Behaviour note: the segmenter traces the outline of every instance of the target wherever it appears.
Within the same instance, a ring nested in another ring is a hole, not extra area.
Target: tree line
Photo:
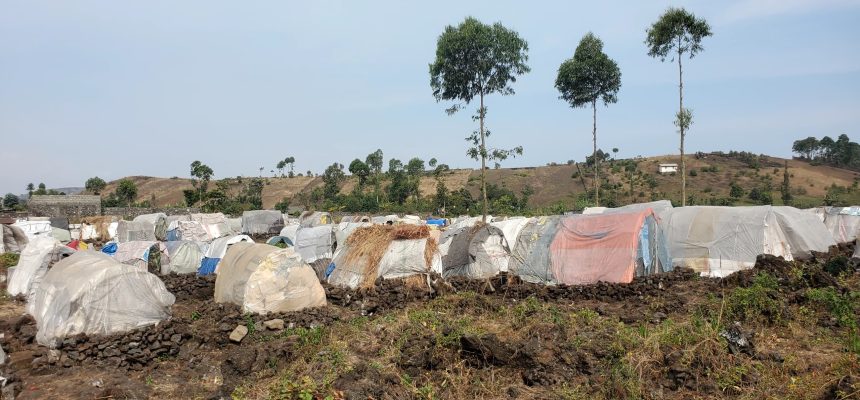
[[[828,136],[824,136],[820,140],[812,136],[793,142],[792,149],[794,153],[798,154],[800,159],[808,160],[814,164],[821,164],[859,171],[860,171],[860,144],[851,141],[847,134],[842,134],[834,140]]]

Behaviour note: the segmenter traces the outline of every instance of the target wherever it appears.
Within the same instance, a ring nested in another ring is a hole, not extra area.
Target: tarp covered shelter
[[[0,253],[19,253],[22,251],[29,241],[28,237],[22,229],[13,225],[0,224]]]
[[[37,237],[51,236],[52,232],[52,227],[49,220],[36,220],[32,221],[24,220],[18,220],[12,225],[21,229],[29,239],[33,239]]]
[[[442,261],[444,277],[462,276],[474,279],[480,279],[494,276],[507,269],[510,252],[510,248],[501,229],[489,224],[481,224],[472,226],[464,226],[447,230],[441,236],[439,246]]]
[[[335,228],[335,240],[338,246],[346,242],[349,235],[359,228],[374,225],[369,222],[340,222]]]
[[[818,216],[796,208],[787,206],[774,206],[773,210],[789,246],[793,258],[803,260],[811,257],[813,251],[818,252],[827,252],[830,247],[837,244],[827,227]]]
[[[248,235],[236,235],[234,236],[222,237],[214,240],[211,242],[206,250],[198,272],[199,275],[208,275],[217,272],[217,268],[220,261],[225,255],[229,246],[241,242],[255,243]]]
[[[200,213],[190,214],[190,221],[194,221],[200,223],[210,239],[213,239],[226,236],[232,236],[240,233],[239,230],[232,227],[230,222],[223,213],[208,213],[202,214]]]
[[[665,252],[657,236],[656,218],[650,207],[641,210],[588,215],[573,215],[563,217],[560,221],[554,238],[550,245],[550,265],[555,282],[571,285],[591,284],[598,282],[629,283],[637,276],[644,276],[672,269]]]
[[[332,216],[327,212],[316,212],[306,211],[301,214],[299,218],[299,223],[302,228],[316,227],[326,225],[330,225],[334,223]]]
[[[155,225],[147,221],[128,221],[123,220],[118,221],[116,237],[115,240],[119,243],[134,241],[156,241],[157,239],[155,233]]]
[[[64,243],[68,243],[72,240],[70,231],[60,228],[53,227],[52,230],[51,237],[52,237]]]
[[[650,208],[658,218],[662,212],[673,208],[671,201],[667,200],[660,200],[656,201],[643,203],[636,203],[614,208],[602,207],[587,207],[583,210],[582,214],[586,215],[625,212],[638,211],[642,211]]]
[[[372,225],[359,228],[343,242],[339,243],[338,248],[326,272],[328,282],[334,285],[345,286],[352,288],[372,286],[378,278],[395,279],[433,272],[442,273],[441,256],[438,251],[435,240],[430,237],[430,230],[425,226],[402,226]]]
[[[163,264],[162,255],[166,248],[163,242],[153,241],[132,241],[128,242],[117,243],[117,247],[113,255],[116,260],[124,264],[133,265],[146,270],[150,264],[155,265],[159,271]]]
[[[542,216],[530,219],[519,233],[516,243],[511,246],[511,258],[509,262],[509,272],[528,282],[535,283],[557,284],[558,283],[552,272],[551,263],[550,246],[554,239],[562,216]]]
[[[765,254],[784,257],[788,260],[793,260],[787,238],[781,228],[772,206],[741,207],[723,207],[693,206],[667,210],[661,215],[665,244],[672,259],[672,265],[676,267],[689,267],[704,276],[723,277],[737,271],[752,268],[758,255]]]
[[[160,272],[163,276],[170,273],[181,274],[187,274],[196,273],[200,267],[206,248],[208,248],[208,243],[203,242],[181,241],[170,241],[165,243],[167,257],[169,261],[165,263],[163,258]]]
[[[84,217],[78,229],[77,235],[73,232],[73,238],[86,241],[93,240],[107,241],[116,238],[119,223],[114,221],[114,217],[108,216],[93,216],[91,217]]]
[[[186,220],[188,221],[175,221],[170,223],[167,233],[167,241],[210,241],[213,239],[207,231],[202,223],[198,221]]]
[[[242,216],[242,233],[250,235],[274,235],[279,233],[284,226],[283,216],[280,211],[274,210],[254,210],[252,211],[245,211]]]
[[[860,206],[854,206],[850,207],[819,207],[811,211],[819,216],[829,231],[831,235],[837,243],[848,243],[856,239],[860,231]]]
[[[34,287],[38,285],[44,275],[52,265],[61,259],[76,252],[52,237],[39,237],[32,240],[21,253],[19,260],[7,284],[7,291],[11,296],[22,295],[30,295]]]
[[[297,240],[297,232],[300,227],[299,223],[287,223],[284,227],[280,232],[278,236],[289,238],[294,245]]]
[[[335,239],[333,229],[333,225],[322,225],[317,227],[302,228],[297,231],[297,239],[295,243],[295,249],[301,256],[303,260],[309,264],[321,259],[331,259],[333,254]]]
[[[154,324],[169,317],[169,310],[175,299],[157,276],[133,266],[120,263],[106,254],[88,251],[79,251],[55,264],[45,275],[35,296],[28,304],[28,312],[35,318],[38,331],[36,337],[39,344],[54,347],[59,339],[77,334],[102,335],[124,332],[144,326]]]
[[[393,215],[379,216],[375,216],[370,219],[373,224],[386,225],[392,225],[399,220],[399,216],[391,214]]]
[[[168,223],[166,214],[162,213],[153,213],[151,214],[146,214],[135,217],[132,221],[135,222],[142,222],[150,224],[153,226],[154,234],[156,240],[164,241],[166,238]]]
[[[293,241],[289,238],[284,236],[274,236],[266,241],[266,244],[276,246],[279,244],[283,244],[285,248],[286,247],[293,247],[294,245]]]
[[[214,300],[219,303],[232,303],[242,306],[244,312],[248,312],[262,314],[295,311],[310,307],[324,306],[326,303],[325,292],[312,268],[291,248],[281,249],[269,245],[245,243],[239,243],[230,247],[220,266],[215,285]]]

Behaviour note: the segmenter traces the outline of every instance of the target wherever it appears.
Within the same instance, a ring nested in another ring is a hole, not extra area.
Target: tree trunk
[[[486,172],[486,155],[485,142],[484,119],[485,115],[484,104],[484,95],[482,91],[480,98],[480,107],[479,111],[480,121],[480,136],[481,142],[480,146],[481,164],[481,175],[482,197],[482,222],[486,224],[488,203],[487,197],[486,182],[485,174]]]
[[[596,126],[596,100],[592,101],[593,115],[593,157],[595,173],[594,183],[595,189],[595,205],[599,206],[600,202],[599,195],[599,161],[597,155],[597,149]]]
[[[687,197],[686,194],[686,169],[684,153],[685,127],[686,123],[679,118],[680,125],[680,150],[681,164],[682,186],[682,206],[686,206]],[[683,91],[682,68],[681,55],[682,57],[680,38],[679,39],[678,47],[679,49],[678,55],[679,73],[679,117],[683,114],[684,109],[683,106]]]

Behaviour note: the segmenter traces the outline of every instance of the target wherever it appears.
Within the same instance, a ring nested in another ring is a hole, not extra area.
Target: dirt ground
[[[56,350],[34,344],[36,326],[18,299],[5,299],[0,305],[0,342],[8,357],[2,368],[4,399],[13,394],[19,399],[176,399],[257,398],[283,399],[524,398],[618,399],[761,398],[800,399],[860,398],[860,273],[846,257],[853,251],[850,245],[801,263],[761,256],[756,268],[722,279],[701,279],[687,269],[636,280],[628,285],[548,286],[530,284],[505,275],[483,281],[427,279],[427,283],[380,281],[375,289],[353,291],[326,286],[329,306],[278,315],[244,315],[238,306],[212,303],[214,279],[172,275],[161,277],[177,298],[170,321],[117,336],[66,338]],[[250,333],[238,345],[227,338],[236,326],[245,325]],[[278,318],[285,322],[284,329],[267,329],[262,322]]]

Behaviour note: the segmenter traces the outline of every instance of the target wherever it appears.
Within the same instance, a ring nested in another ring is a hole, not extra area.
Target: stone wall
[[[28,202],[28,211],[31,216],[52,217],[75,217],[96,216],[101,214],[101,201],[99,196],[91,195],[34,195]]]
[[[180,215],[194,213],[200,213],[200,208],[151,208],[129,207],[105,207],[103,211],[103,215],[110,216],[116,216],[130,219],[141,215],[155,213],[164,213],[167,215]]]

